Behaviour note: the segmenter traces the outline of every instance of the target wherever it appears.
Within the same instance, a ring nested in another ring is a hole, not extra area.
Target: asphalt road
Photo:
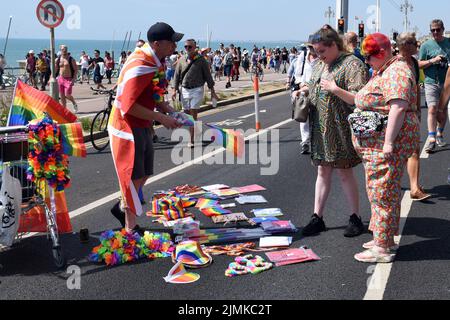
[[[369,233],[354,239],[344,238],[343,231],[348,222],[349,213],[339,182],[334,178],[332,191],[327,204],[325,222],[330,230],[316,237],[302,239],[300,234],[295,235],[293,247],[305,245],[313,249],[323,260],[317,262],[276,268],[256,276],[246,276],[229,279],[223,275],[232,257],[214,257],[214,262],[210,267],[195,271],[202,276],[198,282],[186,286],[166,284],[163,279],[173,265],[170,259],[147,261],[110,268],[88,262],[87,256],[98,243],[98,237],[103,231],[119,227],[109,212],[115,201],[108,202],[72,219],[75,233],[62,236],[62,247],[69,264],[81,267],[81,290],[68,290],[66,281],[70,275],[64,271],[57,271],[53,264],[50,245],[45,236],[27,238],[10,250],[0,253],[0,299],[51,299],[198,300],[314,300],[319,299],[362,300],[366,293],[368,280],[373,272],[373,265],[359,263],[352,258],[354,254],[362,251],[361,245],[371,239]],[[450,188],[446,183],[447,169],[450,165],[450,148],[446,147],[422,162],[422,183],[434,197],[426,203],[414,203],[407,219],[397,259],[393,264],[384,294],[384,299],[423,299],[430,300],[450,298],[450,275],[449,271],[450,249]],[[299,154],[299,130],[297,122],[288,122],[279,127],[280,142],[272,141],[271,145],[279,148],[279,172],[274,176],[261,176],[260,169],[268,165],[193,165],[146,186],[144,190],[147,199],[155,191],[185,184],[205,185],[223,183],[232,186],[242,186],[257,183],[268,189],[261,193],[269,202],[268,207],[280,207],[287,218],[300,228],[308,222],[313,212],[314,189],[316,170],[311,164],[310,158]],[[109,151],[98,153],[91,148],[87,159],[72,159],[70,167],[73,184],[67,195],[70,212],[119,191]],[[242,103],[238,105],[208,112],[201,117],[204,122],[221,122],[225,120],[233,127],[248,129],[254,127],[253,103]],[[289,98],[287,93],[261,99],[261,121],[264,129],[290,119]],[[175,167],[171,160],[171,152],[176,143],[170,141],[170,132],[159,128],[158,133],[164,140],[156,145],[155,174],[163,173]],[[356,170],[360,191],[361,213],[367,225],[370,218],[370,207],[365,193],[363,167],[359,166]],[[91,243],[80,244],[78,231],[84,227],[90,228]],[[151,230],[164,230],[160,225],[153,224],[149,218],[143,217],[137,222]],[[209,219],[197,213],[197,217],[205,227],[214,226]],[[232,210],[250,215],[250,210],[255,206],[242,206]],[[408,190],[408,181],[404,179],[403,187]]]

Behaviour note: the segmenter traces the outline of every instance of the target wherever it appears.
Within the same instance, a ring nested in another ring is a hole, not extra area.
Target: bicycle
[[[257,64],[253,64],[251,71],[251,81],[254,82],[254,77],[258,77],[260,82],[262,82],[264,78],[264,71],[260,63],[255,63]]]
[[[108,133],[108,126],[110,114],[112,109],[115,98],[115,90],[101,90],[95,89],[91,87],[91,90],[100,94],[108,94],[108,99],[107,104],[105,108],[96,114],[91,124],[90,133],[90,140],[93,146],[96,150],[100,152],[106,149],[110,143]]]

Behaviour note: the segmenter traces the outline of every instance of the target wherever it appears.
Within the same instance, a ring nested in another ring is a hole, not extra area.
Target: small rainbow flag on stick
[[[244,156],[245,144],[243,135],[240,131],[229,129],[223,129],[217,126],[211,124],[207,124],[207,126],[214,130],[215,142],[222,145],[228,151],[233,153],[235,157],[242,158]]]
[[[79,157],[85,158],[87,156],[87,152],[83,136],[81,123],[77,122],[79,123],[75,123],[63,124],[59,125],[61,131],[62,137],[62,144],[64,153],[70,156]]]

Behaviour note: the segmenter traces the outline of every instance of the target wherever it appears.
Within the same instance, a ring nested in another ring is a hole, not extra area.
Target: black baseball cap
[[[159,22],[150,27],[150,28],[147,33],[147,37],[149,42],[166,40],[175,42],[179,42],[184,36],[184,34],[179,33],[175,32],[173,28],[169,25],[163,22]]]

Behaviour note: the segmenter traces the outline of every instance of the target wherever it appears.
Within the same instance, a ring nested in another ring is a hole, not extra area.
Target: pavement
[[[362,264],[353,259],[354,254],[362,251],[361,245],[372,238],[368,233],[352,240],[342,236],[350,214],[336,176],[326,208],[325,219],[329,231],[315,237],[302,238],[300,232],[294,235],[293,247],[307,246],[321,257],[321,261],[276,268],[258,275],[227,278],[223,275],[232,258],[224,256],[214,257],[214,263],[206,269],[194,270],[202,276],[196,283],[180,286],[165,283],[163,279],[173,265],[171,259],[143,260],[137,263],[111,267],[89,262],[87,257],[103,231],[119,227],[109,211],[114,204],[119,189],[109,149],[101,153],[89,148],[87,159],[72,158],[70,163],[72,186],[67,192],[68,204],[75,233],[62,236],[61,245],[69,266],[77,266],[81,269],[80,288],[71,291],[68,287],[72,274],[66,270],[58,271],[53,264],[49,242],[44,234],[27,238],[9,250],[0,253],[0,299],[50,299],[73,300],[93,299],[136,300],[176,300],[193,302],[199,300],[362,300],[366,298],[393,300],[439,300],[450,299],[450,274],[448,270],[450,255],[450,187],[447,183],[450,147],[445,147],[422,161],[422,185],[434,196],[426,203],[410,203],[407,177],[402,184],[404,189],[401,242],[396,261],[388,265]],[[260,193],[270,202],[265,206],[238,206],[233,212],[244,212],[251,218],[250,209],[264,207],[282,208],[284,219],[290,220],[300,229],[307,224],[313,212],[314,188],[317,171],[311,164],[310,157],[299,155],[299,124],[291,120],[290,101],[287,92],[260,99],[262,128],[272,128],[269,147],[279,148],[279,152],[273,152],[269,162],[257,165],[208,165],[204,163],[180,166],[173,164],[172,153],[183,152],[177,142],[171,141],[171,133],[163,128],[157,128],[157,135],[163,138],[156,144],[155,175],[150,184],[143,189],[147,200],[154,192],[185,184],[204,185],[223,183],[233,187],[258,183],[268,190]],[[243,102],[202,113],[199,119],[206,123],[220,123],[223,127],[249,129],[254,128],[254,102]],[[370,207],[366,196],[363,167],[359,166],[355,171],[360,190],[361,212],[365,225],[370,221]],[[153,223],[148,217],[140,217],[137,222],[148,230],[167,231],[161,225]],[[90,243],[80,244],[78,231],[82,228],[88,228],[91,236]],[[261,176],[261,169],[267,167],[273,163],[279,169],[277,175]],[[210,219],[192,210],[204,228],[214,227]],[[423,109],[422,147],[426,137],[426,110]]]
[[[77,83],[73,89],[73,95],[79,107],[78,117],[82,117],[91,116],[104,108],[107,102],[107,96],[103,95],[94,95],[90,88],[91,87],[97,88],[96,87],[91,80],[89,84],[85,83],[81,84]],[[239,81],[232,81],[232,88],[225,88],[226,82],[225,78],[221,76],[221,80],[216,82],[215,88],[217,93],[221,93],[227,96],[232,97],[238,96],[244,89],[252,88],[253,84],[250,78],[250,74],[246,74],[241,68],[241,76]],[[287,76],[286,74],[274,73],[273,70],[265,70],[265,76],[263,82],[261,83],[262,89],[265,87],[276,84],[285,83]],[[117,79],[112,79],[112,85],[107,84],[107,80],[103,80],[103,84],[107,89],[111,89],[116,83]],[[68,101],[68,107],[72,109],[72,104]]]

